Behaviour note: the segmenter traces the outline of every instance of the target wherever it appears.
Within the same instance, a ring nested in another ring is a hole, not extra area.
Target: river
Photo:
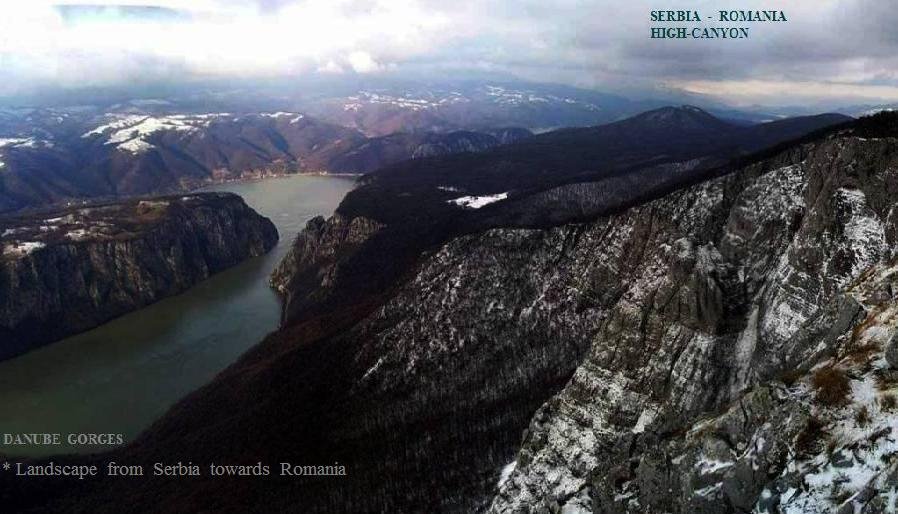
[[[52,344],[0,364],[0,433],[72,433],[122,433],[127,442],[149,425],[179,399],[211,380],[214,376],[277,327],[280,311],[279,299],[268,286],[268,276],[308,220],[317,215],[330,215],[354,183],[353,177],[293,176],[266,180],[213,186],[207,190],[234,192],[242,196],[249,205],[275,222],[281,239],[274,251],[218,274],[183,293],[117,319],[88,332]],[[0,454],[35,456],[72,452],[91,452],[103,448],[58,446],[26,447],[4,446],[0,440]]]

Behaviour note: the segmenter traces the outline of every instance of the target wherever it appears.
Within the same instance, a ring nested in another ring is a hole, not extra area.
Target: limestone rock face
[[[607,244],[595,249],[596,261],[609,262],[616,248],[639,241],[638,251],[628,253],[630,268],[617,271],[614,282],[596,268],[583,270],[584,279],[600,280],[591,290],[612,294],[596,331],[584,335],[591,338],[590,350],[568,384],[536,412],[518,454],[514,472],[498,487],[489,510],[495,512],[572,509],[588,512],[736,512],[787,507],[795,499],[770,484],[779,473],[786,473],[796,490],[809,490],[799,473],[788,473],[787,464],[797,459],[792,446],[814,415],[825,419],[819,431],[834,431],[807,386],[797,391],[765,385],[787,373],[799,377],[822,363],[847,367],[859,359],[843,359],[854,348],[875,352],[892,322],[882,318],[881,291],[891,287],[873,272],[895,258],[895,200],[885,193],[898,187],[894,158],[887,148],[896,141],[834,138],[646,205],[611,221],[612,229],[602,228],[608,238],[624,232],[624,244]],[[851,401],[874,417],[880,409],[872,392]],[[834,506],[816,498],[833,492],[822,488],[805,493],[822,512]],[[863,388],[871,369],[860,369],[851,387]]]
[[[386,303],[338,339],[351,356],[352,377],[344,398],[353,408],[343,430],[329,442],[368,441],[378,469],[391,483],[383,508],[503,512],[732,512],[784,508],[801,496],[784,494],[791,489],[806,491],[802,505],[818,505],[821,513],[834,506],[827,498],[854,494],[859,488],[807,485],[789,466],[803,466],[807,474],[827,472],[827,447],[850,446],[867,436],[849,431],[832,444],[819,433],[834,434],[863,407],[882,431],[890,418],[870,390],[892,318],[883,291],[891,291],[896,244],[896,141],[840,136],[793,148],[734,173],[594,221],[542,229],[497,228],[456,238],[424,256],[410,277]],[[314,220],[296,242],[294,262],[284,267],[312,274],[306,294],[322,295],[344,265],[304,267],[295,263],[332,262],[333,256],[356,249],[352,223],[373,227],[363,219]],[[817,399],[813,377],[820,366],[836,367],[848,376],[852,392],[842,405],[823,405]],[[434,419],[451,420],[420,433],[408,427]],[[884,431],[870,452],[889,452]],[[869,473],[888,472],[877,459]],[[421,483],[430,483],[426,498],[418,493]],[[301,283],[293,279],[283,282],[288,290]],[[413,467],[419,472],[413,477],[401,471]],[[446,478],[446,468],[464,471]],[[379,490],[373,482],[360,490]]]
[[[898,369],[898,332],[891,337],[891,338],[887,344],[885,352],[885,358],[889,365],[894,369]]]
[[[0,267],[0,358],[8,358],[36,347],[94,327],[106,321],[183,291],[200,281],[246,259],[264,254],[274,247],[279,237],[273,223],[248,207],[239,196],[231,194],[204,193],[180,197],[166,197],[87,206],[3,220],[2,254]]]
[[[341,264],[350,257],[361,244],[384,226],[373,220],[361,217],[346,218],[337,214],[326,220],[321,215],[309,221],[303,231],[298,234],[286,256],[272,273],[270,283],[284,298],[284,313],[286,317],[301,306],[310,303],[323,300],[321,293],[331,289]]]

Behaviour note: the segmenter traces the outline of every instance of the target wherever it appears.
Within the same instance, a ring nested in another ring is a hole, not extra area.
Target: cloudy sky
[[[463,70],[514,74],[523,78],[647,95],[655,91],[681,90],[715,96],[734,104],[797,105],[898,102],[898,12],[883,0],[704,1],[590,0],[146,0],[93,1],[3,0],[0,10],[0,95],[13,95],[48,86],[76,87],[237,77],[288,77],[321,74],[351,78],[357,74],[455,76]],[[690,40],[662,41],[648,39],[650,10],[660,8],[692,7],[706,16],[727,8],[784,8],[790,21],[783,24],[756,24],[749,40],[713,41]]]

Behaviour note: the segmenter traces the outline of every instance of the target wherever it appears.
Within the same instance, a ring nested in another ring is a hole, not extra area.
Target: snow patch
[[[293,117],[297,115],[297,113],[287,112],[277,112],[273,113],[260,113],[260,116],[265,117],[272,118],[289,117]],[[298,119],[302,119],[302,115],[300,115]],[[293,118],[296,119],[298,118]]]
[[[492,195],[478,196],[465,196],[447,201],[448,202],[464,208],[477,209],[496,202],[504,200],[508,198],[508,193],[506,192]]]
[[[850,216],[844,226],[844,236],[847,240],[855,257],[850,276],[855,277],[875,263],[881,253],[881,249],[885,246],[885,232],[882,223],[869,207],[867,203],[866,196],[862,191],[839,188],[837,193],[842,203],[850,209]]]
[[[657,414],[656,410],[649,408],[645,408],[642,412],[635,425],[632,429],[632,433],[637,434],[643,433],[645,431],[645,427],[652,422],[655,418]]]
[[[503,467],[500,473],[500,477],[498,482],[497,487],[501,487],[503,485],[509,480],[517,465],[517,461],[515,460],[508,464]]]
[[[19,242],[5,245],[3,249],[3,256],[18,257],[22,257],[30,254],[46,246],[43,242]]]

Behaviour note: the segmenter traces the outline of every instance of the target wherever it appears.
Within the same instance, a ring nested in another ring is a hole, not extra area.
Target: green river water
[[[176,401],[201,386],[277,327],[280,311],[279,299],[268,286],[268,275],[284,255],[297,232],[315,215],[330,215],[355,182],[349,177],[294,176],[254,182],[227,184],[208,189],[238,193],[249,205],[275,222],[280,235],[279,245],[268,255],[253,259],[216,275],[184,293],[122,317],[90,331],[0,363],[0,434],[11,433],[68,433],[122,433],[126,443],[166,411]],[[0,439],[0,454],[34,456],[72,452],[92,452],[103,448],[84,446],[6,446]]]

